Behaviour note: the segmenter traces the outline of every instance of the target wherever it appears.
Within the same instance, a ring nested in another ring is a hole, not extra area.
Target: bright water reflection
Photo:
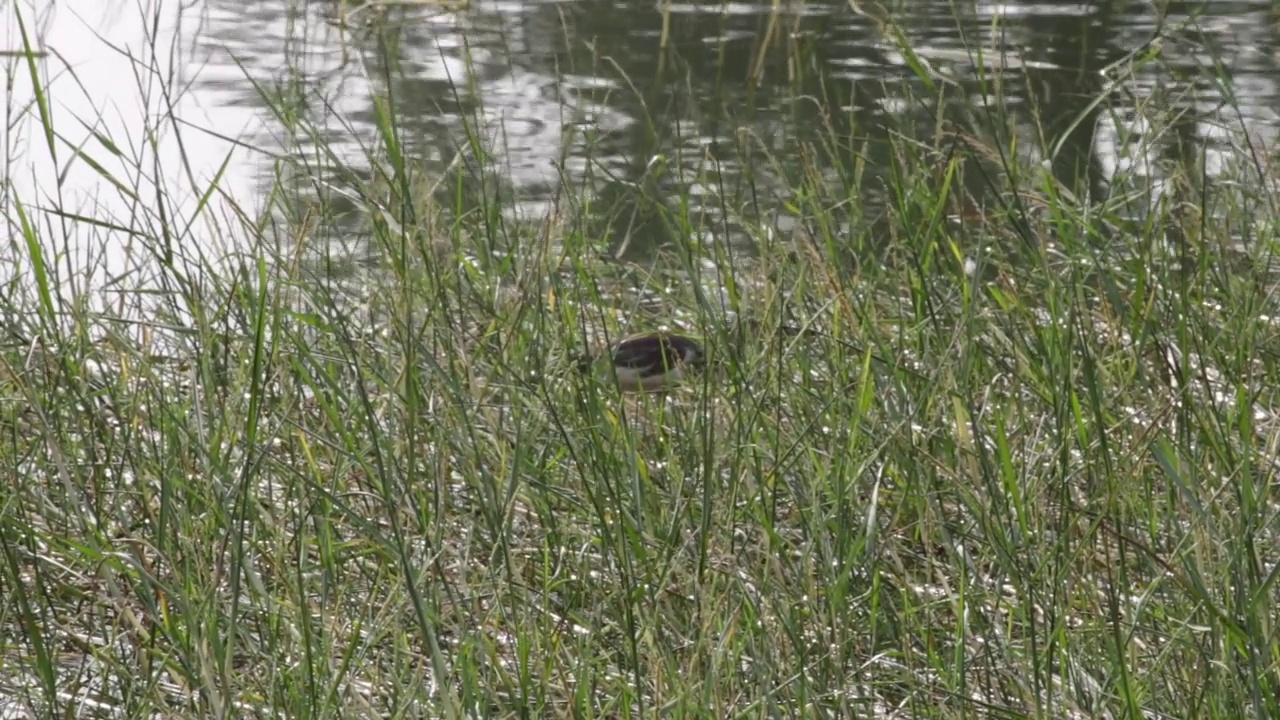
[[[262,194],[292,158],[286,177],[340,205],[345,183],[372,178],[379,145],[374,98],[394,97],[404,144],[429,173],[478,165],[466,133],[485,138],[490,181],[499,183],[511,220],[537,221],[550,211],[562,187],[592,198],[609,219],[594,231],[634,253],[650,250],[669,233],[638,201],[643,194],[660,204],[687,193],[696,227],[734,237],[742,221],[794,225],[795,218],[778,218],[801,145],[836,136],[880,172],[891,163],[882,140],[905,117],[916,117],[926,142],[938,116],[930,94],[882,22],[889,17],[948,93],[941,117],[962,128],[983,117],[997,81],[1030,162],[1046,162],[1069,184],[1082,177],[1091,193],[1138,178],[1156,193],[1167,149],[1187,141],[1203,146],[1210,173],[1238,160],[1245,137],[1257,148],[1275,144],[1276,40],[1269,3],[1171,4],[1165,16],[1146,3],[915,3],[903,10],[831,1],[751,2],[658,3],[635,0],[476,2],[445,7],[400,5],[373,28],[335,23],[338,3],[149,0],[141,4],[95,0],[24,0],[3,11],[3,50],[20,50],[19,13],[44,56],[38,63],[60,137],[49,152],[33,108],[30,78],[20,57],[5,59],[16,86],[7,106],[17,120],[5,137],[7,232],[15,237],[15,198],[31,208],[51,242],[69,242],[68,279],[92,267],[99,282],[142,269],[137,240],[169,226],[173,251],[217,256],[248,244],[241,218],[267,213]],[[1150,137],[1141,109],[1154,100],[1186,117],[1171,126],[1181,138]],[[286,97],[298,121],[274,116],[262,93]],[[360,233],[362,208],[353,205],[341,233]],[[664,53],[662,6],[669,12]],[[105,169],[74,157],[74,147]]]

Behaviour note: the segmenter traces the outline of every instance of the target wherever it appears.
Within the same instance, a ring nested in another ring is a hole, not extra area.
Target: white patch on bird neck
[[[615,367],[615,372],[619,386],[624,390],[635,391],[653,391],[665,389],[680,383],[683,379],[683,372],[678,368],[672,368],[663,373],[649,375],[645,375],[639,370],[633,368]]]

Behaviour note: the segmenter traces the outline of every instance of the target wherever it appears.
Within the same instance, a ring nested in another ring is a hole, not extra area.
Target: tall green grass
[[[832,132],[784,158],[747,139],[741,152],[781,181],[804,231],[784,243],[736,207],[759,242],[750,251],[702,241],[686,196],[660,206],[672,243],[645,265],[603,261],[592,200],[570,185],[542,224],[509,223],[483,132],[461,139],[457,174],[421,164],[408,151],[393,97],[378,105],[374,179],[328,183],[362,219],[364,258],[324,255],[334,207],[299,189],[300,165],[286,165],[263,213],[242,212],[241,234],[262,239],[229,260],[172,256],[160,214],[137,240],[156,273],[114,304],[93,304],[65,289],[56,226],[34,221],[29,198],[8,196],[9,252],[33,278],[0,298],[8,325],[0,385],[0,589],[0,695],[5,716],[703,718],[826,717],[1269,717],[1277,715],[1275,415],[1280,349],[1274,318],[1272,169],[1244,147],[1225,177],[1206,179],[1201,155],[1165,166],[1164,199],[1138,217],[1124,194],[1086,200],[988,131],[886,135],[887,167],[851,167],[868,149]],[[709,374],[670,396],[627,397],[574,371],[575,354],[627,331],[675,324],[705,337],[715,361]],[[859,198],[885,196],[879,219],[860,217]],[[38,94],[42,133],[56,144],[54,117]],[[1171,120],[1166,108],[1140,107],[1151,123]],[[278,105],[302,137],[315,129]],[[918,81],[894,92],[948,91]],[[40,89],[46,80],[34,63],[22,68]]]

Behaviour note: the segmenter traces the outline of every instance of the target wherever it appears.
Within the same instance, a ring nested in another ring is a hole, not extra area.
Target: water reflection
[[[4,211],[9,242],[4,248],[3,280],[31,281],[16,210],[21,201],[46,246],[42,249],[58,281],[70,290],[144,274],[153,257],[140,238],[164,238],[155,249],[170,255],[189,243],[209,254],[224,251],[232,241],[225,214],[200,211],[200,201],[221,166],[227,168],[218,183],[234,192],[248,169],[225,136],[255,128],[259,115],[227,102],[206,76],[198,93],[186,92],[192,58],[183,55],[184,38],[198,33],[192,17],[176,12],[140,13],[137,4],[95,0],[36,1],[7,4],[0,14],[0,49],[15,53],[24,47],[23,25],[32,47],[42,53],[36,63],[43,95],[47,98],[52,137],[46,136],[25,58],[11,54],[2,59],[14,84],[7,100],[9,122],[0,130],[5,151]],[[221,128],[223,137],[192,131],[191,127]],[[176,117],[191,125],[179,127]],[[156,231],[165,225],[167,237]]]
[[[459,186],[472,208],[496,201],[509,222],[541,222],[567,192],[590,201],[598,225],[587,230],[612,251],[642,258],[685,229],[748,245],[743,223],[803,227],[788,202],[801,177],[822,178],[833,198],[857,194],[841,222],[854,229],[876,215],[885,193],[874,177],[894,168],[889,138],[897,132],[938,147],[943,161],[955,136],[990,147],[1018,148],[1027,166],[1043,164],[1080,198],[1104,198],[1126,182],[1160,193],[1159,176],[1176,154],[1203,152],[1210,172],[1231,164],[1248,136],[1256,148],[1274,146],[1276,40],[1269,3],[1171,4],[1163,15],[1148,6],[1113,2],[912,3],[909,8],[828,0],[774,2],[535,1],[396,6],[373,25],[336,23],[341,4],[156,0],[151,6],[83,1],[16,5],[38,30],[39,42],[60,54],[41,65],[56,80],[55,107],[68,146],[83,146],[121,178],[140,177],[138,167],[155,166],[169,189],[167,216],[183,218],[181,243],[208,249],[241,243],[227,208],[198,205],[212,181],[237,211],[263,207],[259,194],[282,176],[324,200],[342,236],[367,232],[367,204],[340,189],[377,178],[383,143],[375,98],[393,98],[399,140],[428,176],[461,173],[461,183],[441,183],[454,203]],[[40,131],[30,114],[4,146],[16,149],[13,195],[63,215],[82,215],[136,234],[153,233],[159,220],[154,203],[128,197],[87,166],[38,153]],[[1004,159],[974,155],[991,170],[961,177],[971,197],[987,195]],[[117,161],[94,143],[86,125],[130,150]],[[1155,138],[1146,130],[1153,107],[1174,117]],[[5,11],[5,46],[19,46],[14,11]],[[23,72],[14,72],[20,81],[14,98],[32,97]],[[110,276],[125,272],[130,263],[112,261]],[[854,167],[872,173],[854,187]],[[996,121],[1007,110],[1012,126]]]

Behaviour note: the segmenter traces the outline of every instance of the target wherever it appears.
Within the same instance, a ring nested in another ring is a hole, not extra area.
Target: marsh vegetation
[[[620,130],[605,113],[554,120],[554,162],[532,183],[504,126],[535,121],[481,93],[483,77],[450,77],[449,133],[427,148],[395,22],[427,10],[396,5],[326,31],[348,33],[372,99],[358,125],[315,92],[302,65],[268,83],[243,74],[278,144],[242,142],[267,171],[251,198],[224,191],[220,171],[167,186],[159,166],[182,166],[181,147],[237,138],[228,127],[193,126],[172,113],[148,114],[141,148],[94,130],[97,121],[60,110],[50,77],[62,73],[27,21],[4,67],[33,92],[7,109],[29,129],[8,142],[95,177],[126,209],[108,214],[60,203],[58,179],[24,195],[21,163],[6,163],[7,280],[0,295],[0,717],[940,718],[1269,717],[1280,715],[1276,629],[1277,467],[1280,349],[1274,261],[1277,169],[1219,62],[1191,77],[1162,65],[1160,49],[1184,41],[1196,21],[1164,25],[1089,76],[1072,110],[1037,100],[1026,63],[980,61],[985,35],[961,64],[913,46],[913,32],[890,11],[854,8],[899,70],[876,79],[877,103],[914,109],[868,117],[811,67],[804,15],[788,4],[759,8],[755,38],[721,97],[705,96],[695,118],[718,106],[719,136],[655,101],[706,81],[683,60],[690,42],[659,2],[650,49],[662,72],[640,78],[598,45],[561,35],[608,85],[565,71],[564,86],[634,120]],[[671,393],[630,395],[577,370],[575,358],[631,332],[666,328],[697,334],[712,363]],[[182,91],[156,64],[138,62],[137,83]],[[607,144],[622,129],[643,138],[643,154]],[[1192,99],[1207,82],[1224,93],[1212,109]],[[758,104],[794,109],[759,125]]]

